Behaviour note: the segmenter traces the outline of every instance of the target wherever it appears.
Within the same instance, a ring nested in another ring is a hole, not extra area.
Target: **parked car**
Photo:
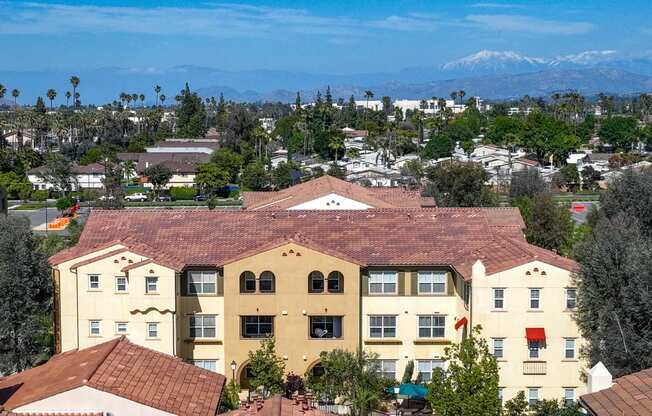
[[[156,200],[154,201],[161,202],[169,202],[173,201],[172,197],[169,195],[160,195],[154,199]]]
[[[148,200],[148,198],[146,194],[142,193],[135,193],[130,195],[126,195],[124,199],[130,202],[144,202]]]
[[[108,197],[105,195],[103,195],[98,198],[100,201],[113,200],[116,198],[112,195],[108,195]]]
[[[193,200],[198,201],[206,201],[211,198],[209,197],[211,196],[204,194],[199,194],[194,197]]]

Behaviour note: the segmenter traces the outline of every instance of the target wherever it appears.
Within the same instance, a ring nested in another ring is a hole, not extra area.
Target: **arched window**
[[[263,293],[273,293],[275,290],[275,278],[274,274],[270,271],[265,271],[260,275],[259,282],[259,291]]]
[[[343,292],[344,277],[342,273],[338,271],[333,271],[328,275],[327,286],[328,292],[333,293],[339,293]]]
[[[324,275],[318,271],[314,271],[309,274],[309,293],[322,293],[324,290]]]
[[[254,293],[256,290],[256,281],[255,274],[250,271],[244,271],[240,276],[240,293]]]

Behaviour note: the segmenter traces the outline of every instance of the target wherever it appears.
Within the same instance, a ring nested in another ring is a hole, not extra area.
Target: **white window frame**
[[[369,272],[368,283],[368,293],[371,295],[396,294],[398,293],[398,273],[393,271],[373,271]],[[380,291],[372,290],[373,285],[380,285]],[[393,290],[388,290],[389,285],[393,285]]]
[[[531,406],[535,405],[540,399],[539,398],[539,388],[537,387],[529,387],[528,390],[528,404]]]
[[[213,295],[217,294],[217,272],[213,271],[203,271],[200,270],[196,271],[188,271],[188,285],[187,289],[189,294],[194,295]],[[213,291],[209,291],[204,287],[207,285],[213,285],[214,289]],[[196,276],[199,275],[199,280],[194,282],[193,281],[193,276]],[[199,285],[199,290],[195,291],[194,286],[195,284]],[[209,279],[206,278],[212,278],[212,281]]]
[[[97,291],[101,290],[100,278],[100,274],[89,274],[88,277],[88,290],[91,291]],[[97,287],[93,287],[93,281],[92,283],[93,278],[97,278]]]
[[[200,359],[196,360],[189,360],[191,364],[208,371],[217,372],[217,359]],[[206,368],[208,367],[213,367],[211,368]]]
[[[101,336],[101,320],[89,320],[89,336],[93,337],[97,337]],[[96,328],[97,333],[93,333],[93,332]]]
[[[369,315],[369,338],[379,339],[380,338],[396,338],[397,330],[397,315]],[[378,335],[373,335],[372,328],[379,329],[381,333]],[[393,335],[386,335],[387,330],[390,330],[393,329]],[[379,320],[381,324],[371,324],[375,320]],[[393,325],[391,324],[391,320],[393,320]]]
[[[115,333],[121,335],[128,334],[128,322],[120,321],[122,322],[116,322],[115,325]],[[120,328],[121,325],[124,325],[124,331],[121,331]]]
[[[115,279],[115,291],[118,293],[127,293],[128,291],[128,280],[126,276],[116,276]],[[120,285],[119,280],[124,280],[124,289],[122,290],[120,289]]]
[[[577,288],[566,288],[565,291],[565,305],[567,310],[572,310],[576,309],[577,305]],[[570,307],[569,306],[569,302],[571,298],[574,303],[574,306]],[[568,295],[570,294],[568,293],[572,291],[574,294],[572,297]]]
[[[391,379],[392,380],[396,380],[396,368],[397,360],[389,359],[376,359],[372,361],[375,372],[385,378]],[[393,373],[393,376],[388,375]]]
[[[157,276],[146,276],[145,281],[145,285],[146,293],[154,294],[159,292],[158,289],[159,277]],[[154,288],[150,290],[150,282],[153,281],[154,283]]]
[[[188,317],[189,338],[196,339],[212,339],[217,338],[217,315],[203,314],[195,314]],[[206,330],[210,331],[211,327],[213,329],[214,335],[210,336],[205,335]],[[213,320],[213,326],[208,325],[204,322],[212,317]],[[195,335],[192,334],[193,329],[195,330]],[[193,319],[195,323],[193,326]]]
[[[569,360],[575,360],[576,358],[576,339],[574,338],[565,338],[564,341],[564,359]],[[569,348],[569,342],[573,343],[572,344],[572,348]],[[569,351],[573,353],[571,355],[569,358]]]
[[[537,310],[541,309],[541,297],[542,289],[540,288],[529,288],[529,304],[528,302],[529,309],[533,310]],[[533,302],[536,302],[536,306],[533,306]],[[533,295],[536,294],[536,296]]]
[[[496,359],[504,359],[505,354],[504,353],[504,344],[505,338],[492,338],[492,353]],[[497,351],[501,352],[498,356]]]
[[[417,288],[418,294],[431,295],[445,295],[447,292],[447,273],[443,272],[431,271],[419,271],[417,278]],[[422,290],[422,285],[426,285],[429,287],[425,290]],[[443,290],[435,290],[435,288],[439,288],[440,286]]]
[[[564,390],[564,405],[567,406],[572,406],[575,402],[575,388],[571,387],[565,387]],[[570,391],[570,395],[568,394]]]
[[[493,298],[492,309],[499,310],[504,310],[505,308],[505,293],[506,289],[504,288],[492,288],[492,294]],[[501,296],[497,298],[497,292],[500,291]],[[499,307],[497,306],[497,302],[501,302],[501,306]]]
[[[417,315],[417,337],[423,339],[445,339],[446,335],[446,315],[434,314],[432,315]],[[421,318],[430,318],[430,324],[427,326],[421,326]],[[421,328],[425,328],[429,329],[430,335],[426,336],[421,335]],[[439,320],[439,318],[443,319],[443,325],[435,325],[435,320]],[[440,328],[443,332],[441,336],[435,335],[435,330],[439,330]]]
[[[147,322],[146,325],[146,329],[147,333],[146,334],[148,339],[157,339],[159,336],[159,323],[157,322]],[[152,335],[152,325],[154,329],[154,335]]]
[[[432,373],[435,368],[442,368],[444,371],[446,368],[446,363],[444,360],[436,359],[428,359],[424,360],[417,360],[416,369],[417,377],[420,373],[421,375],[420,379],[424,382],[428,382],[432,380]],[[425,368],[426,366],[428,371],[422,371],[422,363]]]

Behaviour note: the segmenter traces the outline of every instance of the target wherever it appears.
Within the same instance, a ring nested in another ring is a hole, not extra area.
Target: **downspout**
[[[75,272],[76,280],[76,321],[77,343],[77,349],[81,348],[80,347],[80,330],[79,325],[80,327],[79,316],[79,278],[77,269],[75,269],[74,274]]]
[[[177,311],[179,307],[178,303],[179,301],[180,294],[178,291],[178,282],[180,278],[180,274],[175,271],[174,286],[174,299],[175,307],[172,313],[172,324],[173,346],[173,355],[176,356],[177,354],[177,344],[176,315]]]

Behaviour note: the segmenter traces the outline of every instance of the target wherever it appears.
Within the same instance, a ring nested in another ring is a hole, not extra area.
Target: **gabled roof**
[[[429,209],[380,209],[341,211],[231,211],[146,209],[142,210],[92,210],[77,246],[50,258],[51,264],[59,264],[89,253],[89,247],[102,247],[104,243],[127,237],[122,243],[128,247],[146,247],[156,263],[173,264],[176,271],[188,266],[210,266],[219,267],[242,258],[291,242],[362,265],[449,265],[457,269],[463,276],[470,278],[472,265],[479,259],[483,262],[488,274],[537,260],[573,271],[575,262],[526,243],[522,234],[523,222],[517,210],[512,208],[433,208]]]
[[[53,357],[43,365],[0,379],[0,403],[5,409],[10,410],[71,390],[84,386],[107,392],[147,406],[178,415],[207,416],[215,416],[225,381],[224,376],[189,364],[176,357],[165,354],[131,343],[124,336],[89,348],[62,353]]]
[[[243,206],[250,210],[276,210],[287,209],[329,194],[336,194],[365,204],[377,208],[413,208],[420,207],[421,201],[419,192],[398,188],[369,188],[330,176],[325,175],[279,191],[269,192],[242,192]]]
[[[583,407],[590,411],[592,415],[599,416],[648,416],[652,414],[652,367],[638,372],[618,378],[614,380],[614,385],[610,388],[587,394],[581,396],[580,401]]]

